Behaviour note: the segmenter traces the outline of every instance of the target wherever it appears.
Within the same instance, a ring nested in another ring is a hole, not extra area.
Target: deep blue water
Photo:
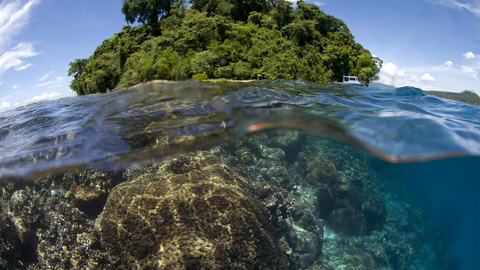
[[[90,166],[104,170],[116,170],[139,164],[148,164],[192,149],[204,149],[238,137],[279,128],[298,129],[327,135],[347,142],[379,158],[396,163],[390,165],[395,177],[403,183],[414,199],[427,208],[437,228],[452,237],[452,257],[460,261],[462,269],[475,269],[480,240],[480,143],[480,107],[426,95],[422,90],[410,87],[395,88],[373,83],[371,87],[312,84],[300,81],[276,81],[270,82],[205,84],[197,82],[174,84],[153,83],[108,94],[101,94],[35,103],[7,112],[0,113],[0,179],[13,178],[23,179],[32,178],[49,172],[64,171],[81,167]]]
[[[399,177],[402,179],[408,189],[414,194],[413,196],[426,205],[431,213],[431,216],[439,230],[443,230],[449,235],[453,236],[452,257],[460,259],[462,269],[476,269],[478,266],[477,256],[480,249],[480,208],[480,157],[470,157],[468,158],[459,158],[440,160],[421,163],[402,164],[397,167]]]

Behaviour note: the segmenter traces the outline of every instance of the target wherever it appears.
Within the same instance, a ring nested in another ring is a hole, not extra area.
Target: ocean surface
[[[396,88],[376,83],[369,87],[337,84],[324,85],[298,81],[277,80],[273,81],[208,83],[195,81],[176,83],[152,82],[111,93],[66,98],[35,103],[0,113],[0,182],[2,186],[2,209],[18,236],[18,252],[0,246],[1,265],[6,266],[47,268],[59,265],[50,256],[60,256],[41,243],[58,244],[52,228],[53,221],[41,204],[47,196],[55,196],[69,207],[85,212],[93,231],[99,228],[94,221],[111,199],[110,191],[120,182],[131,181],[136,177],[111,182],[103,199],[81,201],[98,203],[99,210],[93,214],[87,212],[72,187],[53,181],[51,185],[42,185],[50,175],[62,176],[79,173],[88,168],[107,174],[133,175],[136,168],[151,168],[152,164],[181,160],[182,156],[205,151],[215,156],[248,180],[256,189],[266,181],[278,200],[281,189],[286,198],[293,198],[289,209],[272,224],[277,229],[276,240],[290,247],[283,250],[292,269],[322,266],[332,269],[476,269],[480,243],[480,107],[425,94],[421,89],[410,87]],[[114,260],[115,256],[108,244],[102,227],[98,252],[105,252],[104,265],[129,267],[130,261]],[[38,205],[39,217],[32,221],[16,205],[25,203],[21,196],[30,198]],[[13,246],[4,231],[0,230],[0,245]],[[335,175],[325,181],[327,173],[317,171],[329,167]],[[317,223],[314,230],[305,220],[308,215]],[[266,199],[258,195],[271,214],[275,217]],[[77,267],[78,260],[61,266],[67,268]],[[315,235],[317,244],[304,244]],[[333,196],[330,200],[324,200],[326,190]],[[90,254],[81,260],[93,260]],[[151,257],[132,256],[138,260]],[[96,267],[108,268],[97,262]]]

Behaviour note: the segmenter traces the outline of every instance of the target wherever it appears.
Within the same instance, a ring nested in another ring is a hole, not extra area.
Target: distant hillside
[[[479,96],[474,92],[470,90],[466,90],[460,93],[449,92],[437,91],[423,91],[427,94],[441,97],[452,100],[463,102],[469,104],[476,105],[480,105],[480,96]]]
[[[122,9],[128,23],[141,22],[139,26],[127,26],[97,47],[93,55],[86,59],[78,59],[70,63],[69,75],[74,77],[70,86],[78,95],[82,95],[131,86],[146,81],[158,79],[175,80],[182,80],[190,78],[203,79],[255,79],[259,73],[266,79],[301,79],[314,82],[328,83],[342,79],[342,75],[357,75],[359,80],[368,82],[376,78],[383,62],[377,57],[373,57],[370,52],[355,41],[346,24],[341,20],[326,14],[316,5],[306,3],[300,0],[294,8],[293,3],[283,0],[190,0],[191,6],[187,8],[184,0],[126,0]]]

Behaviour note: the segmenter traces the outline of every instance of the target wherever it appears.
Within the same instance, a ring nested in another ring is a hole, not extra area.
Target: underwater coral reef
[[[450,239],[433,227],[425,209],[413,201],[388,170],[388,164],[343,143],[318,135],[286,130],[260,134],[222,144],[207,151],[192,152],[148,166],[135,166],[119,172],[105,173],[87,168],[81,171],[45,176],[29,182],[7,181],[1,183],[0,242],[0,268],[9,269],[238,269],[447,269],[453,265],[448,262]]]

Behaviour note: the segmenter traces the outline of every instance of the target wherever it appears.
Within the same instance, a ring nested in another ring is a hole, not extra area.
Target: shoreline
[[[472,105],[475,105],[480,106],[480,96],[478,96],[475,92],[467,90],[466,90],[462,92],[458,92],[436,91],[422,91],[426,94],[435,96],[447,99],[465,103]]]

